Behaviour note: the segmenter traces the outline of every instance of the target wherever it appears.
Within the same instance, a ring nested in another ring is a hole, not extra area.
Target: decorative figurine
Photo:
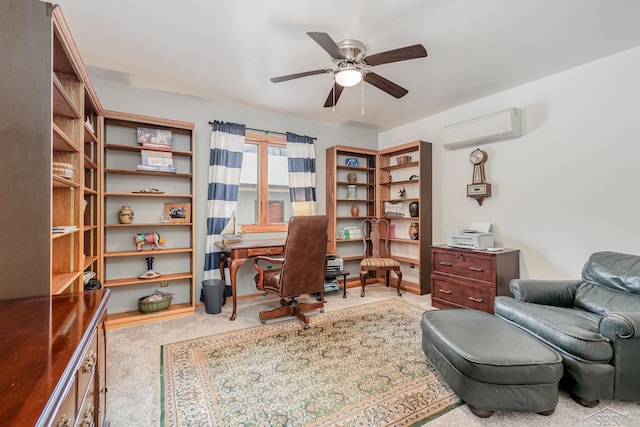
[[[400,189],[399,190],[399,196],[401,199],[405,199],[407,196],[405,187],[404,186]]]
[[[152,250],[161,249],[160,245],[165,245],[165,241],[164,237],[162,237],[157,233],[136,233],[133,238],[137,248],[137,252],[142,250],[142,246],[148,243],[151,244]]]

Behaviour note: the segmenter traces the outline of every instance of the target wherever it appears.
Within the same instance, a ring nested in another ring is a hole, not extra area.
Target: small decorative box
[[[396,159],[398,165],[401,165],[409,163],[413,160],[412,159],[410,155],[400,155],[402,156],[397,156]]]
[[[345,161],[345,165],[348,166],[353,167],[357,167],[358,165],[358,158],[346,158]]]

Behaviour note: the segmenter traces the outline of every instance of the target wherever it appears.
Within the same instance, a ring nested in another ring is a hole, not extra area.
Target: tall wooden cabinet
[[[403,275],[402,289],[418,294],[430,293],[430,274],[431,270],[430,249],[432,238],[432,161],[431,144],[423,141],[416,141],[383,150],[373,150],[342,146],[329,147],[326,151],[326,192],[327,214],[330,219],[328,253],[334,253],[343,258],[345,268],[350,274],[348,284],[352,286],[359,284],[359,263],[363,256],[364,246],[361,237],[346,236],[346,230],[358,229],[363,219],[369,217],[383,217],[390,222],[391,243],[390,248],[392,257],[400,261]],[[419,212],[411,217],[410,203],[418,204]],[[409,227],[413,224],[418,233],[410,237]],[[390,283],[395,284],[396,277],[391,274]],[[357,216],[352,213],[352,206],[357,207]],[[379,277],[372,280],[383,280]]]
[[[327,253],[340,255],[344,264],[344,270],[350,273],[348,283],[352,285],[359,284],[359,265],[362,258],[364,249],[362,239],[352,234],[351,230],[358,230],[363,219],[375,217],[377,212],[377,191],[376,187],[377,179],[377,151],[373,150],[342,146],[333,146],[326,149],[326,213],[329,218],[328,241]]]
[[[379,215],[389,220],[392,233],[390,248],[391,256],[401,262],[402,280],[402,288],[417,294],[425,294],[430,292],[431,256],[430,247],[432,243],[432,148],[431,143],[423,141],[415,141],[379,151]]]
[[[193,215],[194,163],[193,154],[195,125],[191,123],[111,111],[104,111],[104,149],[102,166],[103,180],[102,233],[103,285],[113,291],[107,321],[108,327],[116,327],[190,315],[195,312],[194,237]],[[138,143],[138,129],[171,131],[171,149],[159,151],[171,157],[176,172],[138,170],[142,162],[143,151],[152,149]],[[153,293],[155,289],[174,294],[170,307],[162,311],[144,314],[138,311],[138,299]],[[153,249],[148,242],[138,250],[133,237],[139,233],[156,233],[166,241],[160,248]],[[177,205],[188,208],[185,219],[165,221],[161,218],[167,214],[167,204]],[[134,213],[132,223],[121,223],[118,213],[124,206],[128,206]],[[153,258],[152,269],[161,276],[154,278],[141,278],[147,271],[147,260],[149,256]]]

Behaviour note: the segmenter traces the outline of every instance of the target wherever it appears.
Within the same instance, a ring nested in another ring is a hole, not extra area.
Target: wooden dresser
[[[455,248],[446,246],[432,246],[432,271],[431,275],[432,305],[438,308],[471,308],[494,314],[494,301],[496,295],[511,295],[509,288],[510,279],[519,278],[519,250],[507,249],[497,252],[493,252]]]
[[[109,290],[99,290],[80,293],[0,301],[0,373],[0,426],[78,426],[87,427],[109,425],[105,420],[106,368],[106,340],[104,324]]]

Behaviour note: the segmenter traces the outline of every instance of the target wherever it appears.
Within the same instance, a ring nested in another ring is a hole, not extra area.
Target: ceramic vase
[[[346,198],[349,199],[356,199],[356,186],[354,185],[348,185],[347,188],[347,194]]]
[[[419,227],[418,223],[411,223],[409,227],[409,236],[411,240],[418,240],[419,238]]]
[[[409,203],[409,212],[411,217],[418,217],[419,215],[419,203],[416,201]]]
[[[354,203],[351,207],[351,216],[354,217],[358,217],[359,215],[359,206],[355,204]]]
[[[118,217],[121,224],[130,224],[133,222],[134,216],[134,212],[131,208],[130,206],[122,206],[122,207],[118,212]]]

